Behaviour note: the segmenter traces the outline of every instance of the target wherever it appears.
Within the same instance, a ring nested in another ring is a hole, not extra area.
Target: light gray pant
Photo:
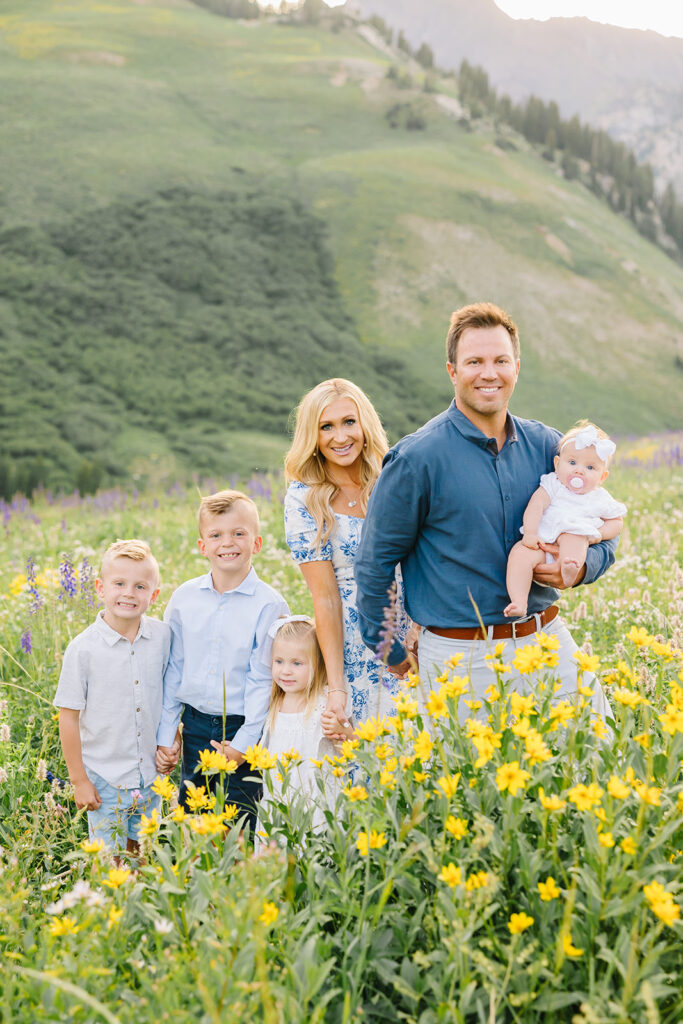
[[[471,693],[460,699],[459,706],[460,721],[476,716],[464,703],[466,699],[482,699],[487,689],[497,681],[484,656],[493,653],[497,640],[458,640],[441,637],[422,627],[420,633],[418,649],[419,672],[423,693],[417,697],[420,707],[431,690],[440,688],[433,680],[444,671],[444,664],[452,655],[463,654],[462,659],[455,673],[462,676],[469,675]],[[559,636],[559,664],[553,669],[546,670],[562,682],[554,697],[556,702],[573,697],[577,691],[577,664],[573,657],[577,646],[562,619],[558,616],[542,630],[547,634]],[[531,676],[519,675],[512,666],[516,651],[536,642],[532,634],[521,638],[505,640],[505,650],[498,660],[511,665],[513,673],[503,676],[507,687],[523,694],[529,693]],[[584,672],[581,684],[593,689],[592,708],[594,713],[604,719],[612,713],[601,686],[593,673]]]

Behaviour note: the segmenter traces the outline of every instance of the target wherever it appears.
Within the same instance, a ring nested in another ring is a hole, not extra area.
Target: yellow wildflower
[[[181,823],[185,819],[186,815],[185,807],[180,803],[173,811],[171,815],[172,820],[177,823]]]
[[[594,733],[597,737],[601,739],[605,738],[608,734],[608,730],[606,725],[602,718],[597,718],[592,722],[591,727]]]
[[[439,879],[444,882],[452,888],[453,888],[461,884],[462,876],[461,868],[455,866],[452,862],[447,865],[443,866],[438,876]]]
[[[584,950],[577,948],[573,945],[571,934],[565,931],[562,935],[562,944],[565,955],[571,958],[578,958],[583,956]]]
[[[352,787],[347,787],[344,792],[351,802],[357,802],[366,800],[368,796],[367,790],[361,785],[357,785]]]
[[[420,678],[418,673],[413,672],[409,672],[407,676],[403,681],[404,686],[409,689],[414,689],[420,685]]]
[[[131,873],[130,869],[120,868],[112,868],[108,873],[108,877],[102,881],[104,885],[112,889],[116,889],[123,885],[129,877]]]
[[[673,735],[679,732],[683,732],[683,709],[678,708],[673,704],[668,704],[665,713],[658,716],[659,720],[662,724],[663,729],[668,735]]]
[[[140,820],[139,833],[144,836],[152,836],[159,830],[160,826],[159,811],[155,807],[149,817],[141,813]]]
[[[266,749],[259,744],[248,747],[245,753],[245,759],[252,770],[268,770],[274,768],[276,764],[276,758]]]
[[[462,653],[458,653],[449,657],[445,664],[449,669],[454,669],[458,667],[464,656]]]
[[[417,737],[414,744],[415,755],[423,762],[430,759],[433,747],[433,743],[429,734],[427,731],[422,731]]]
[[[275,922],[279,914],[279,909],[273,901],[266,901],[263,905],[263,911],[258,919],[268,927]]]
[[[557,898],[561,895],[561,891],[556,884],[555,880],[552,876],[548,876],[545,882],[538,882],[537,885],[540,897],[542,901],[547,902]]]
[[[210,749],[206,749],[199,752],[199,762],[195,769],[204,773],[223,772],[234,772],[237,768],[237,762],[233,760],[229,761],[222,751]]]
[[[538,794],[542,807],[547,811],[558,811],[563,810],[566,806],[566,801],[555,795],[546,796],[543,787],[539,787]]]
[[[290,750],[281,752],[278,756],[280,762],[284,768],[288,768],[290,765],[299,763],[302,759],[301,754],[292,747]]]
[[[519,737],[525,737],[532,728],[528,717],[523,717],[511,727],[513,734]]]
[[[410,755],[401,755],[399,759],[400,766],[404,770],[412,766],[416,759],[416,754]]]
[[[466,820],[462,818],[457,818],[453,815],[449,815],[445,823],[445,829],[457,840],[463,839],[468,830],[468,824]]]
[[[391,771],[385,769],[381,773],[379,782],[382,787],[386,789],[394,789],[396,781],[395,776]]]
[[[551,708],[549,715],[549,719],[556,726],[558,725],[565,726],[574,718],[575,712],[574,708],[568,700],[560,701]]]
[[[529,772],[520,768],[518,760],[503,764],[497,769],[496,780],[496,784],[499,791],[503,792],[507,789],[513,797],[516,794],[518,789],[524,789],[530,774]]]
[[[425,704],[425,707],[429,715],[434,719],[448,715],[448,708],[445,700],[441,693],[432,690]]]
[[[484,693],[484,696],[487,702],[492,704],[498,702],[500,698],[500,692],[498,688],[492,684],[487,689]]]
[[[546,761],[550,759],[552,755],[550,750],[544,742],[542,736],[537,730],[533,728],[529,730],[524,738],[525,746],[525,754],[532,766]]]
[[[359,746],[359,740],[350,740],[344,740],[341,745],[341,757],[348,761],[355,759],[355,751]]]
[[[672,660],[676,656],[676,652],[672,647],[670,642],[663,643],[653,638],[650,648],[654,654],[668,661]]]
[[[175,796],[177,792],[176,788],[168,777],[157,776],[152,785],[152,791],[166,800],[170,800]]]
[[[118,923],[122,917],[124,912],[123,908],[118,908],[114,906],[111,906],[108,913],[108,922],[107,926],[108,930]]]
[[[516,651],[513,661],[513,666],[519,673],[525,675],[536,671],[543,666],[543,652],[540,646],[536,645],[526,645]]]
[[[26,586],[28,581],[26,574],[22,573],[13,578],[10,582],[9,587],[10,596],[17,596]]]
[[[616,799],[622,800],[627,798],[630,794],[630,787],[626,785],[616,776],[612,775],[607,784],[607,789],[609,794]]]
[[[568,791],[568,797],[576,806],[580,811],[588,811],[599,804],[603,791],[596,783],[592,783],[588,786],[582,783],[574,787]]]
[[[444,795],[449,799],[455,795],[460,778],[460,774],[459,772],[452,775],[440,777],[437,781],[437,786],[441,789],[442,793],[436,795]]]
[[[237,817],[238,813],[238,808],[236,804],[229,804],[224,806],[222,814],[223,821],[227,823]]]
[[[616,702],[632,709],[636,707],[641,703],[647,705],[649,701],[633,690],[622,687],[612,691],[612,696]]]
[[[393,749],[391,745],[385,742],[378,745],[375,749],[375,753],[376,757],[380,760],[385,760],[390,757],[393,753]]]
[[[359,833],[356,843],[356,846],[361,856],[367,856],[370,849],[379,849],[386,845],[387,841],[386,836],[384,832],[379,832],[373,829],[368,833],[363,831]]]
[[[615,841],[611,832],[607,831],[605,832],[600,832],[598,835],[598,840],[602,846],[608,849],[614,847]]]
[[[646,732],[633,735],[633,740],[646,749],[649,749],[651,738],[650,734]]]
[[[469,676],[454,676],[442,686],[440,692],[445,698],[453,698],[461,696],[469,690],[470,684]]]
[[[543,632],[538,632],[533,636],[543,651],[558,651],[560,643],[558,635],[550,635]]]
[[[388,726],[385,720],[378,717],[374,717],[363,722],[356,726],[355,733],[359,738],[372,742],[379,737],[388,732]]]
[[[55,918],[51,921],[49,928],[51,935],[56,937],[60,937],[64,935],[75,934],[80,930],[80,926],[76,924],[75,919],[65,914],[64,916]]]
[[[90,854],[94,854],[104,849],[105,845],[104,841],[100,838],[93,840],[83,840],[80,845],[82,850],[86,853]]]
[[[627,635],[627,637],[632,643],[638,647],[647,647],[651,645],[654,639],[655,638],[648,634],[644,627],[640,627],[632,626],[631,629]]]
[[[509,917],[508,928],[511,934],[515,935],[520,933],[532,926],[534,923],[534,918],[524,912],[514,913]]]
[[[470,892],[485,887],[488,883],[488,874],[484,870],[476,872],[469,876],[465,884],[466,891]]]
[[[225,824],[223,820],[222,814],[207,813],[193,816],[190,820],[190,826],[193,832],[199,835],[219,835],[223,833],[225,829]]]
[[[626,854],[630,855],[634,855],[637,851],[637,847],[635,841],[632,836],[627,836],[622,840],[620,844],[621,848]]]
[[[534,709],[535,700],[533,694],[523,695],[514,691],[509,697],[509,701],[511,713],[517,718],[521,719],[531,714]]]
[[[186,802],[189,809],[193,812],[195,812],[203,808],[211,809],[215,805],[216,799],[214,795],[208,795],[204,786],[198,787],[191,782],[186,782]]]
[[[655,881],[643,887],[643,892],[654,914],[672,928],[675,922],[680,916],[680,906],[673,900],[673,895],[669,892],[657,881]]]
[[[634,782],[634,788],[638,795],[643,802],[651,806],[660,806],[661,789],[655,786],[649,786],[645,783],[641,782]]]
[[[465,703],[470,710],[475,711],[480,710],[482,706],[482,701],[475,699],[465,701]]]

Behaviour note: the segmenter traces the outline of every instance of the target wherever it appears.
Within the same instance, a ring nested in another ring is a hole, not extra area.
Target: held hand
[[[321,716],[321,722],[323,729],[323,735],[327,738],[338,740],[339,739],[343,740],[351,737],[353,731],[350,723],[347,719],[345,714],[340,718],[336,712],[326,709]]]
[[[414,660],[410,655],[405,660],[398,664],[394,665],[387,665],[387,670],[393,675],[399,678],[404,678],[407,674],[413,670]]]
[[[414,663],[413,669],[417,671],[419,638],[421,627],[417,622],[412,622],[406,635],[405,646],[408,653],[408,659],[413,659]]]
[[[325,711],[321,717],[321,722],[323,726],[323,733],[326,738],[337,740],[346,738],[344,733],[339,732],[339,726],[347,728],[351,727],[346,712],[347,693],[341,689],[333,689],[328,692],[327,704]],[[327,725],[325,720],[328,716],[331,724]]]
[[[227,759],[235,761],[238,766],[245,762],[245,755],[232,746],[228,740],[220,741],[211,740],[210,743],[213,748],[224,754]]]
[[[74,797],[77,809],[96,810],[101,806],[102,801],[96,788],[92,782],[87,777],[83,780],[74,784]]]
[[[180,744],[177,738],[171,747],[158,746],[155,757],[155,766],[160,773],[166,775],[175,767],[178,761],[180,752]]]

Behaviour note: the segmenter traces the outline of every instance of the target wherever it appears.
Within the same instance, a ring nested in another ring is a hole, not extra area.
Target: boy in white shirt
[[[164,705],[158,733],[157,767],[166,772],[177,762],[178,748],[175,739],[179,720],[183,721],[183,748],[181,799],[187,801],[187,783],[204,786],[204,776],[196,770],[201,750],[214,748],[223,751],[228,759],[236,761],[239,768],[228,776],[227,801],[248,812],[252,832],[255,826],[255,808],[262,788],[243,757],[249,747],[259,742],[268,708],[271,685],[269,625],[290,611],[281,594],[259,579],[251,564],[252,556],[262,549],[257,506],[248,496],[238,491],[225,490],[202,499],[199,510],[199,551],[209,560],[210,572],[181,585],[172,596],[164,616],[172,631],[171,655],[164,681]]]
[[[159,594],[159,567],[146,542],[137,540],[117,540],[104,554],[100,576],[96,581],[96,591],[104,605],[93,624],[72,640],[66,649],[54,704],[59,708],[60,738],[77,808],[87,810],[91,841],[101,838],[119,854],[126,836],[126,853],[138,854],[138,831],[142,812],[149,815],[160,799],[150,790],[157,773],[155,765],[156,733],[161,718],[163,678],[170,651],[170,627],[159,620],[147,618],[144,614]]]

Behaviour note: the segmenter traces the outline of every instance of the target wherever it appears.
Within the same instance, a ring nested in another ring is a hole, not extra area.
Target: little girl
[[[300,756],[289,770],[289,792],[297,791],[312,803],[320,800],[313,760],[337,756],[334,744],[323,736],[323,725],[329,717],[328,726],[350,738],[354,735],[351,723],[345,727],[332,712],[325,712],[328,691],[325,665],[312,620],[305,616],[295,615],[276,620],[270,627],[269,634],[273,640],[271,660],[272,686],[269,711],[261,744],[275,757],[294,751]],[[271,776],[273,787],[272,796],[264,795],[264,802],[283,800],[283,783],[277,776],[282,772],[273,772]],[[320,802],[314,811],[313,822],[315,828],[324,822],[323,806]],[[326,791],[331,780],[326,780]]]
[[[540,548],[539,543],[558,543],[560,568],[564,584],[568,587],[575,583],[584,564],[589,544],[617,537],[621,531],[626,507],[611,497],[601,485],[608,475],[608,464],[617,447],[604,432],[585,419],[570,429],[560,440],[557,455],[554,460],[555,472],[541,476],[539,487],[531,497],[523,517],[523,540],[514,545],[509,555],[506,580],[510,602],[503,611],[506,617],[525,617],[534,568],[545,559],[553,562],[553,557]]]

